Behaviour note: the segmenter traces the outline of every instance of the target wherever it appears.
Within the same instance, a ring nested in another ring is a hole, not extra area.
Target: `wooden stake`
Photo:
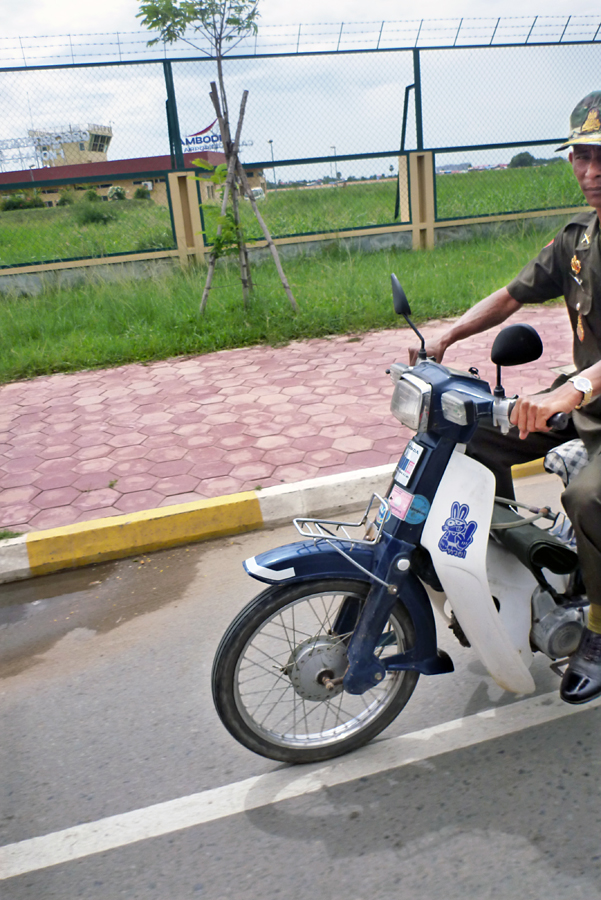
[[[238,161],[238,175],[242,184],[244,191],[249,199],[256,218],[262,230],[271,253],[283,286],[293,309],[296,313],[298,307],[282,267],[277,249],[266,224],[263,219],[258,208],[245,172],[239,160]]]

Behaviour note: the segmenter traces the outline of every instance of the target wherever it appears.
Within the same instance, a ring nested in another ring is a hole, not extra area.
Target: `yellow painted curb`
[[[512,477],[515,478],[525,477],[545,473],[544,464],[544,458],[539,458],[541,459],[534,460],[521,464],[516,465],[512,467]]]
[[[256,492],[250,491],[209,500],[177,505],[121,516],[111,517],[26,535],[26,543],[31,575],[42,575],[64,569],[156,550],[184,543],[240,533],[263,527],[263,518]]]

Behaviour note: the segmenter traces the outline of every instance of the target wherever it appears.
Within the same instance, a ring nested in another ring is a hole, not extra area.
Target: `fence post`
[[[404,154],[398,157],[398,208],[396,211],[396,216],[403,223],[409,222],[411,219],[410,194],[409,187],[409,178],[408,155]]]
[[[205,248],[202,233],[197,184],[189,170],[183,172],[170,172],[168,176],[176,241],[180,263],[183,267],[187,266],[191,255],[200,263],[204,262]]]
[[[169,138],[172,160],[175,164],[173,168],[182,169],[184,166],[183,154],[176,101],[171,62],[166,59],[163,64],[166,92],[167,92],[166,109]]]
[[[433,154],[430,150],[423,152],[410,152],[409,157],[410,195],[413,249],[432,249],[434,245],[435,204],[434,199],[434,169]]]
[[[416,47],[413,51],[414,85],[415,114],[416,126],[416,141],[418,150],[423,150],[423,126],[422,103],[421,80],[421,73],[420,52]]]

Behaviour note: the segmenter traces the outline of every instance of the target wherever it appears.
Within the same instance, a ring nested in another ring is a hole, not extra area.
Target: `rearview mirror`
[[[513,324],[500,331],[493,343],[491,354],[491,361],[498,366],[511,366],[522,365],[538,359],[542,355],[543,347],[540,337],[534,328],[527,324]]]
[[[392,273],[391,278],[394,310],[397,314],[407,317],[411,315],[411,309],[405,293],[396,275]]]

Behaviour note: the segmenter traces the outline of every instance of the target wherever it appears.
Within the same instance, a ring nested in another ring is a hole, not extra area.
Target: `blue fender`
[[[301,582],[322,577],[339,577],[365,581],[371,580],[368,574],[375,569],[375,556],[374,549],[370,547],[353,545],[349,542],[341,542],[342,550],[368,572],[363,573],[349,560],[344,557],[328,543],[322,540],[306,540],[282,546],[245,560],[243,564],[247,573],[258,580],[270,584],[280,584],[289,581]]]

